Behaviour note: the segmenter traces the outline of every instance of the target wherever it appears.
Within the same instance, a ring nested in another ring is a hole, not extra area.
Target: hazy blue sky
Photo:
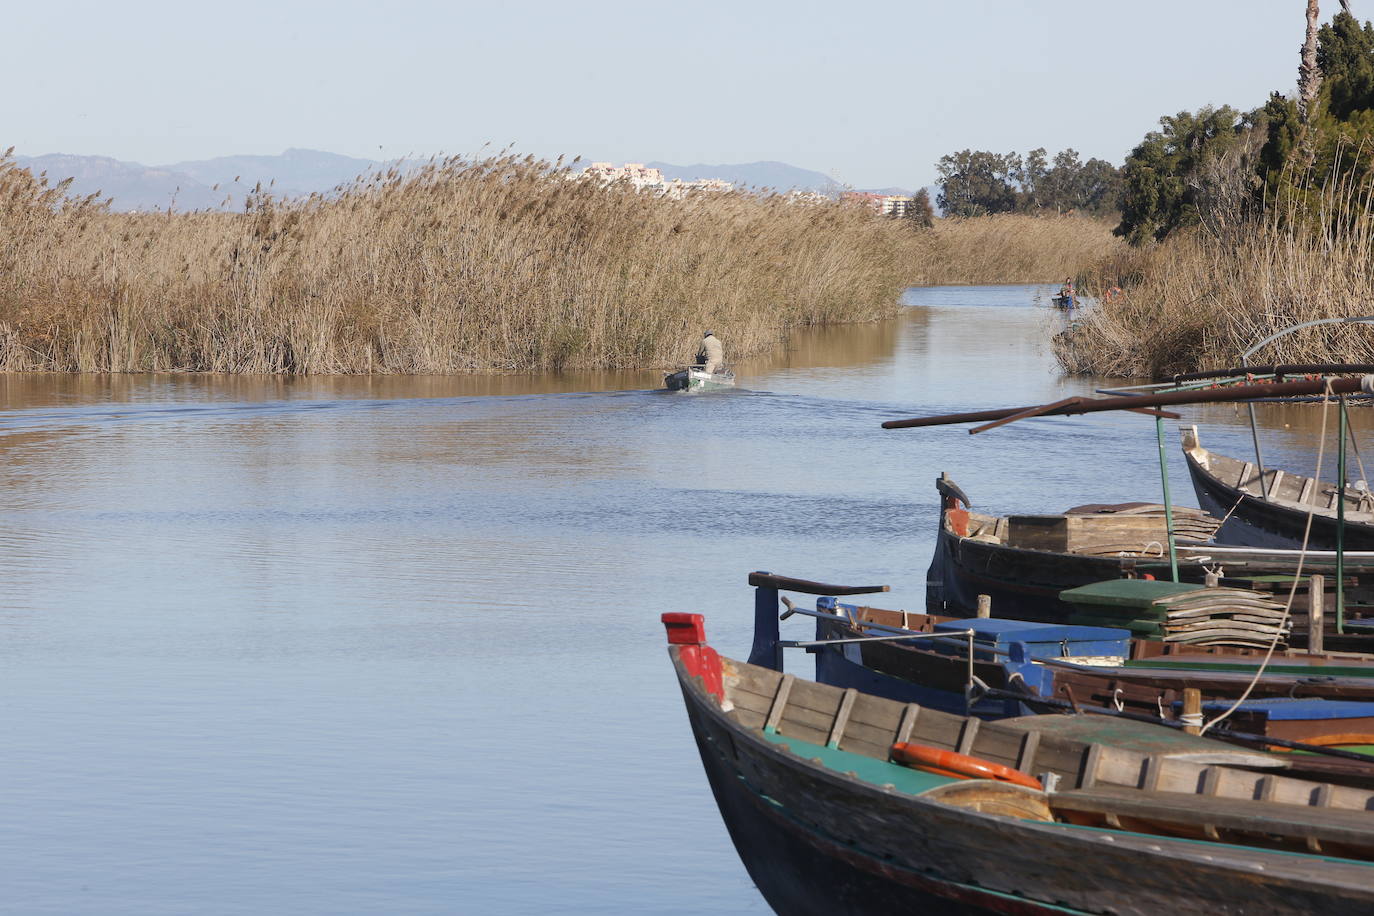
[[[56,152],[103,154],[153,165],[234,153],[277,153],[294,145],[374,158],[441,152],[471,153],[487,142],[549,157],[563,153],[594,159],[737,162],[773,159],[827,172],[859,187],[931,183],[939,156],[962,148],[1013,150],[1073,148],[1118,163],[1161,115],[1213,103],[1250,108],[1295,82],[1305,0],[1084,0],[904,2],[620,2],[308,2],[245,0],[230,4],[136,0],[11,5],[6,11],[5,90],[0,102],[0,144],[29,155]],[[1374,1],[1353,0],[1355,13],[1374,18]],[[1324,17],[1340,9],[1336,0],[1325,0]]]

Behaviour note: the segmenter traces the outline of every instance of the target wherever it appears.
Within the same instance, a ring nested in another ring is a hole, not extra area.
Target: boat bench
[[[1312,851],[1321,851],[1322,844],[1374,850],[1374,812],[1224,798],[1188,793],[1153,791],[1100,785],[1090,788],[1055,792],[1050,803],[1056,814],[1073,812],[1101,816],[1110,821],[1124,817],[1197,829],[1214,840],[1221,831],[1280,837],[1304,842]]]

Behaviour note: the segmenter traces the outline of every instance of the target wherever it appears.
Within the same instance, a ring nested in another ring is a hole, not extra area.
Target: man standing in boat
[[[709,373],[716,373],[724,368],[723,346],[711,330],[706,330],[700,347],[696,357],[696,364]]]

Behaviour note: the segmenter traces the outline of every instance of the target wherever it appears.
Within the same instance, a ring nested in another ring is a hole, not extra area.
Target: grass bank
[[[718,331],[734,359],[767,352],[799,325],[870,320],[894,315],[902,288],[921,283],[1056,281],[1115,245],[1103,223],[1018,216],[944,222],[929,232],[840,203],[790,203],[781,197],[744,194],[696,195],[677,202],[575,180],[555,165],[526,158],[498,157],[480,161],[440,160],[414,173],[370,175],[331,194],[291,201],[255,193],[242,213],[110,213],[95,199],[69,200],[7,159],[0,159],[0,371],[202,371],[252,373],[434,373],[669,366],[690,357],[705,326]]]

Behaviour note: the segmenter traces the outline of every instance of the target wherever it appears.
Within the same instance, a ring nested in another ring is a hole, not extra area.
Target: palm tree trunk
[[[1318,23],[1320,17],[1319,0],[1307,0],[1306,18],[1307,22],[1305,41],[1302,48],[1298,85],[1298,100],[1300,116],[1304,125],[1308,125],[1319,92],[1322,76],[1318,63],[1317,50]]]

